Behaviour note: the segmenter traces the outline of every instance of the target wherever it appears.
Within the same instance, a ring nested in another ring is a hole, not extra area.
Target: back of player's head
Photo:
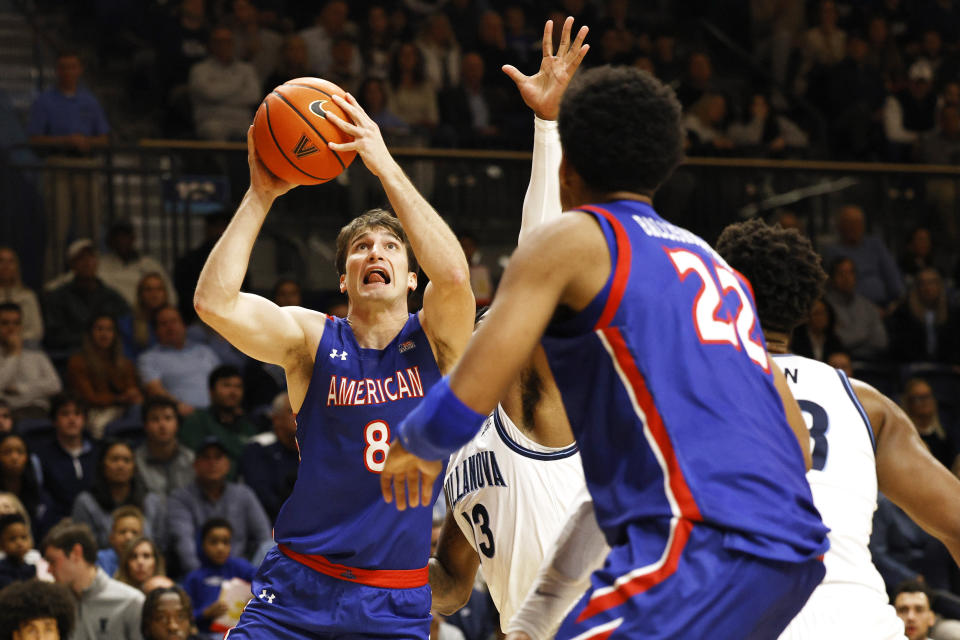
[[[12,640],[15,632],[19,635],[23,624],[43,618],[52,618],[56,620],[59,637],[64,639],[69,638],[74,628],[76,612],[74,598],[66,586],[34,579],[13,583],[0,591],[0,640]]]
[[[582,72],[576,76],[562,99],[558,123],[564,159],[582,178],[589,189],[597,193],[624,191],[652,194],[669,176],[682,159],[684,134],[681,122],[681,107],[672,90],[651,75],[634,68],[606,66]]]
[[[81,547],[84,561],[90,565],[96,564],[98,548],[93,532],[87,524],[65,519],[50,529],[43,540],[39,549],[41,553],[46,554],[47,549],[52,547],[61,550],[65,555],[69,555],[78,543]]]
[[[745,276],[752,286],[761,325],[766,329],[788,333],[804,322],[812,306],[822,294],[826,275],[821,266],[821,260],[806,237],[794,230],[768,225],[758,218],[744,222],[731,224],[724,229],[716,243],[716,250],[731,266]]]
[[[201,540],[205,540],[208,535],[212,530],[220,528],[227,529],[230,533],[232,539],[233,532],[233,528],[231,524],[227,519],[220,517],[212,517],[204,522],[201,531]]]
[[[398,218],[394,214],[384,209],[376,208],[363,213],[341,228],[336,241],[336,256],[335,260],[338,276],[346,273],[346,258],[353,240],[368,229],[383,228],[394,234],[405,245],[408,261],[408,271],[414,272],[418,271],[418,264],[405,232]]]

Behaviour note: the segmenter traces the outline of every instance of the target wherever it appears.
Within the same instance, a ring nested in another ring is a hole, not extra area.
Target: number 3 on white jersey
[[[700,256],[687,250],[679,249],[667,251],[682,281],[691,271],[696,273],[702,282],[702,286],[694,303],[694,324],[701,342],[709,344],[730,344],[738,349],[742,345],[751,360],[769,372],[769,366],[766,350],[762,344],[751,338],[751,332],[756,328],[756,318],[748,297],[735,273],[729,268],[717,264],[713,265],[720,287],[713,278],[710,269]],[[741,303],[735,321],[718,317],[722,303],[722,296],[730,292],[735,291]]]
[[[367,424],[364,429],[364,440],[366,445],[363,452],[365,465],[368,470],[374,473],[382,473],[390,444],[390,429],[387,423],[381,420],[376,420]]]

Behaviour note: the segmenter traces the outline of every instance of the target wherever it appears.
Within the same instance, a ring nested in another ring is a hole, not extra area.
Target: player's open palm
[[[430,461],[424,460],[407,451],[397,439],[390,446],[380,478],[384,500],[389,503],[394,501],[398,510],[403,511],[407,507],[432,506],[431,500],[434,482],[442,470],[442,461]]]
[[[332,96],[334,101],[353,122],[347,122],[334,113],[327,113],[327,120],[349,135],[353,137],[354,141],[343,143],[328,143],[329,147],[336,151],[347,151],[354,150],[360,155],[368,169],[375,175],[379,177],[392,162],[392,158],[377,124],[373,120],[363,109],[351,94],[347,94],[346,98],[339,95]]]
[[[272,199],[284,194],[296,185],[280,179],[267,168],[260,158],[256,151],[252,125],[247,131],[248,163],[250,171],[251,187],[254,192]]]
[[[582,26],[571,44],[571,32],[574,21],[573,17],[567,17],[564,23],[559,46],[555,56],[553,50],[553,20],[548,20],[545,25],[543,37],[543,56],[538,73],[528,77],[511,65],[504,65],[503,70],[516,84],[525,103],[542,119],[556,120],[562,96],[583,59],[589,49],[589,45],[583,44],[589,28]]]

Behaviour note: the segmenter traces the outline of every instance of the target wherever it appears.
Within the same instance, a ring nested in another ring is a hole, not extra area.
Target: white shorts
[[[849,640],[853,638],[864,640],[905,640],[903,623],[887,600],[886,595],[860,586],[847,584],[821,585],[815,590],[802,610],[781,635],[779,640]]]

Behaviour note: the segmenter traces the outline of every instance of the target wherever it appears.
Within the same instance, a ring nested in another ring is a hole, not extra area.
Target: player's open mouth
[[[385,270],[378,268],[373,268],[366,273],[363,279],[363,284],[371,284],[373,283],[390,284],[390,278],[388,274]]]

